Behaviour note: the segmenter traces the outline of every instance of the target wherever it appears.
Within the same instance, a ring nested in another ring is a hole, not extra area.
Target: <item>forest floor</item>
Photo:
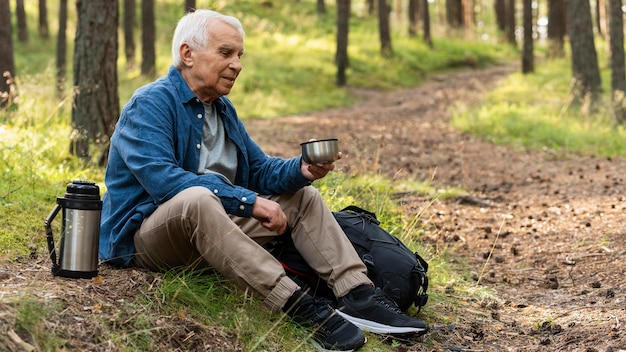
[[[433,329],[424,336],[424,341],[437,341],[437,347],[420,344],[390,346],[390,350],[403,351],[447,350],[443,346],[453,346],[451,350],[506,351],[626,351],[626,277],[624,211],[626,207],[625,159],[590,157],[548,150],[530,151],[487,143],[450,127],[451,109],[457,104],[474,104],[516,68],[508,65],[434,76],[419,87],[388,93],[363,90],[356,92],[363,98],[354,106],[271,120],[245,121],[249,132],[269,154],[288,157],[299,154],[299,143],[314,138],[339,138],[344,158],[336,164],[345,173],[375,172],[397,179],[405,178],[425,180],[443,188],[458,187],[467,191],[467,195],[433,202],[430,197],[411,192],[395,195],[409,217],[423,211],[420,220],[427,230],[423,239],[435,249],[456,256],[476,273],[476,283],[494,292],[490,298],[472,297],[455,291],[453,283],[448,283],[444,293],[460,303],[460,308],[429,321]],[[120,302],[155,284],[159,276],[132,269],[118,270],[101,267],[102,281],[80,284],[72,280],[50,279],[48,259],[42,252],[31,257],[0,265],[0,345],[12,350],[27,350],[32,341],[14,332],[15,307],[2,301],[29,290],[46,302],[61,298],[68,306],[55,321],[46,321],[46,327],[67,331],[73,338],[68,343],[72,350],[106,351],[115,349],[98,335],[104,333],[90,320],[93,315],[116,324],[131,324],[133,312],[120,313],[116,308]],[[176,350],[177,346],[193,344],[195,350],[226,351],[243,350],[233,333],[195,323],[182,316],[157,315],[153,323],[162,341],[161,350]]]
[[[457,104],[470,105],[477,102],[516,68],[510,65],[441,75],[416,88],[389,93],[363,91],[363,101],[350,107],[270,121],[253,121],[246,124],[252,134],[269,153],[286,156],[297,153],[298,143],[313,138],[338,138],[345,158],[337,163],[346,172],[371,171],[396,179],[408,178],[429,181],[442,187],[459,187],[467,191],[468,195],[430,204],[431,198],[408,192],[397,196],[407,215],[422,213],[422,222],[429,230],[423,239],[438,248],[452,252],[471,266],[480,284],[496,292],[495,299],[484,301],[477,297],[458,297],[468,309],[459,311],[454,329],[435,329],[424,338],[444,345],[492,351],[614,351],[626,348],[626,271],[625,249],[626,170],[624,159],[581,156],[548,150],[526,151],[509,146],[494,145],[460,132],[449,125],[451,110]],[[407,350],[429,350],[423,346],[415,345]],[[445,290],[455,297],[454,286]]]

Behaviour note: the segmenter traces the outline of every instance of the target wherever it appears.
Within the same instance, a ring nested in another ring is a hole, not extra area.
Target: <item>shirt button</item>
[[[196,102],[199,103],[200,101],[200,99],[196,98]]]
[[[216,195],[218,193],[218,189],[214,189],[213,191]]]
[[[201,149],[201,144],[197,144],[196,147],[197,149]]]
[[[239,208],[242,212],[245,208],[244,205],[240,205]]]
[[[242,199],[242,202],[246,202],[247,201],[247,197],[242,197],[241,201]]]
[[[197,118],[201,119],[202,118],[202,114],[198,114],[197,117]]]

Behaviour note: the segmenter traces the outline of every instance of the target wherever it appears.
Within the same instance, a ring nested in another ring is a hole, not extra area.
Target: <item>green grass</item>
[[[71,99],[59,101],[55,98],[54,83],[55,40],[40,40],[32,27],[37,21],[35,3],[26,2],[31,33],[29,44],[14,43],[18,76],[19,102],[17,109],[0,113],[0,259],[9,264],[35,249],[46,252],[43,220],[64,192],[66,184],[75,179],[96,181],[104,192],[103,169],[75,158],[69,152]],[[257,1],[198,1],[198,7],[206,6],[240,17],[247,31],[244,69],[231,96],[243,118],[270,118],[347,105],[355,102],[348,89],[335,87],[334,46],[334,8],[329,4],[328,14],[322,17],[314,12],[314,1],[274,2],[274,8],[260,7]],[[504,85],[492,92],[480,106],[458,104],[453,124],[459,128],[494,142],[535,149],[573,150],[585,154],[624,155],[624,130],[611,124],[607,112],[585,117],[564,108],[571,74],[566,60],[539,64],[534,75],[512,75]],[[258,300],[253,300],[213,273],[191,273],[178,270],[164,274],[159,284],[138,295],[134,301],[125,303],[118,319],[123,323],[136,314],[133,326],[100,322],[101,330],[113,341],[127,346],[127,350],[150,350],[153,344],[146,320],[154,313],[186,315],[201,323],[218,324],[235,333],[249,351],[272,350],[307,350],[311,346],[301,344],[308,332],[270,316]],[[405,215],[393,197],[396,192],[412,191],[428,196],[422,207],[428,207],[432,200],[464,193],[461,189],[436,189],[425,180],[392,180],[365,171],[354,175],[335,173],[315,183],[333,211],[355,203],[376,213],[385,228],[423,255],[430,262],[430,300],[421,317],[443,323],[454,322],[455,315],[462,313],[462,303],[444,292],[446,287],[453,287],[458,296],[481,298],[491,294],[475,285],[476,275],[444,248],[433,248],[419,240],[428,230],[421,226],[419,215]],[[417,38],[410,38],[396,31],[393,38],[394,56],[380,57],[375,19],[359,16],[352,19],[349,51],[351,66],[348,71],[349,87],[390,90],[417,85],[430,74],[466,67],[480,67],[511,59],[516,52],[510,48],[487,42],[435,37],[435,49],[429,49]],[[27,296],[17,306],[16,329],[28,332],[43,350],[57,350],[63,339],[39,324],[37,318],[53,318],[63,307],[52,305],[40,310],[38,299]],[[181,3],[170,0],[157,3],[157,73],[164,74],[169,66],[169,38],[182,11]],[[152,80],[139,75],[138,68],[127,68],[121,52],[118,66],[120,102],[124,103],[136,88]],[[68,31],[68,67],[67,92],[71,91],[71,63],[74,26],[71,22]],[[365,351],[383,350],[389,347],[371,337]],[[50,21],[58,12],[56,3],[49,2]],[[56,24],[51,20],[51,34],[56,33]],[[73,6],[69,6],[71,21],[75,18]],[[57,235],[59,226],[57,219],[54,226]],[[136,32],[138,49],[140,32]],[[605,86],[608,79],[603,70]]]
[[[461,130],[469,132],[494,143],[512,145],[529,149],[549,149],[557,153],[568,151],[586,155],[609,156],[626,155],[626,131],[623,126],[614,124],[610,107],[610,90],[607,86],[610,80],[605,69],[603,73],[604,95],[601,110],[591,115],[584,115],[574,107],[569,107],[568,98],[571,69],[569,60],[556,60],[540,64],[535,73],[528,75],[517,74],[511,75],[505,84],[491,92],[480,106],[458,106],[452,123]]]

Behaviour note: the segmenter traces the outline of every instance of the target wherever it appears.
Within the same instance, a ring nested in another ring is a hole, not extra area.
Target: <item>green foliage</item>
[[[54,346],[62,343],[62,338],[53,332],[46,326],[44,318],[47,316],[57,314],[62,310],[59,304],[44,305],[31,298],[26,298],[15,303],[15,332],[27,336],[37,346]]]
[[[195,307],[194,311],[204,316],[216,315],[220,313],[219,307],[223,305],[225,297],[232,297],[232,293],[225,296],[224,287],[229,285],[226,280],[208,269],[192,271],[184,268],[176,268],[166,272],[162,277],[163,283],[156,288],[155,296],[159,299],[155,301],[166,302],[165,310],[169,313],[177,313],[186,309],[191,306]]]
[[[565,60],[555,60],[537,67],[536,73],[528,75],[514,74],[501,86],[491,92],[480,106],[458,106],[453,121],[455,126],[494,143],[508,144],[530,149],[550,149],[556,152],[571,151],[586,155],[596,155],[605,156],[626,155],[626,131],[623,126],[615,125],[610,112],[610,90],[605,89],[604,105],[595,114],[585,115],[572,108],[568,108],[568,94],[571,75],[569,62]]]

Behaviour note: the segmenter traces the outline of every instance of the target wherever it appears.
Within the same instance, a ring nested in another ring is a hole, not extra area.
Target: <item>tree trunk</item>
[[[604,38],[606,28],[604,24],[605,20],[605,11],[604,0],[596,0],[595,3],[595,22],[596,28],[598,35],[602,38]]]
[[[462,2],[459,0],[446,0],[446,20],[448,25],[453,28],[460,28],[463,24],[463,15]]]
[[[349,22],[350,18],[350,14],[351,0],[337,0],[337,51],[336,55],[337,73],[337,86],[345,86],[347,82],[346,75],[346,71],[349,66],[348,47]]]
[[[58,27],[56,55],[56,80],[57,96],[61,101],[65,96],[66,72],[66,55],[67,47],[66,40],[67,36],[66,34],[68,13],[67,4],[67,0],[60,0],[59,9]]]
[[[391,37],[390,30],[390,7],[387,3],[387,0],[378,0],[378,6],[379,32],[381,48],[381,54],[384,56],[391,56],[393,53]]]
[[[547,27],[548,47],[548,58],[557,58],[564,57],[565,55],[564,45],[566,32],[566,13],[565,0],[548,0],[548,23]]]
[[[48,24],[47,7],[46,0],[39,0],[39,33],[41,38],[48,39],[49,37],[49,28]]]
[[[417,32],[419,13],[419,0],[409,0],[408,7],[408,20],[409,24],[408,27],[408,33],[411,38],[417,36]]]
[[[494,9],[495,16],[496,22],[497,27],[500,32],[505,33],[506,31],[506,5],[505,0],[495,0]]]
[[[532,0],[523,0],[523,36],[522,61],[522,73],[526,74],[534,72],[534,59],[533,32],[533,17]]]
[[[74,86],[75,92],[72,113],[72,121],[71,152],[84,159],[91,159],[90,145],[93,141],[98,144],[107,144],[119,114],[119,100],[117,86],[117,68],[116,64],[118,49],[117,31],[118,17],[118,0],[76,0],[77,20],[74,60]]]
[[[582,104],[581,112],[588,114],[595,111],[598,103],[601,97],[601,81],[596,50],[594,42],[593,27],[590,5],[588,0],[567,0],[567,15],[568,33],[570,40],[572,63],[572,80],[570,90],[570,98],[572,104]]]
[[[423,25],[423,41],[431,48],[433,48],[432,36],[431,35],[430,21],[429,0],[422,0],[422,4],[421,8]]]
[[[316,9],[317,13],[321,14],[325,14],[326,12],[326,8],[324,0],[317,0],[316,5]]]
[[[462,0],[461,3],[461,11],[462,11],[461,15],[462,25],[466,28],[471,28],[474,24],[475,19],[474,8],[474,1],[472,0]]]
[[[196,10],[196,0],[185,0],[185,13],[190,12],[192,12]]]
[[[626,124],[626,82],[624,44],[624,24],[621,0],[608,0],[609,36],[611,71],[612,101],[614,116],[617,123],[622,125]]]
[[[506,23],[506,34],[507,42],[515,46],[517,45],[516,36],[515,37],[516,24],[515,0],[506,0],[505,13],[506,20],[505,25]]]
[[[10,107],[13,103],[16,93],[14,77],[15,77],[15,68],[13,48],[12,30],[11,21],[11,13],[9,0],[0,0],[0,108]]]
[[[155,34],[155,15],[154,0],[142,0],[141,7],[142,5],[142,55],[141,74],[145,76],[151,77],[155,76],[156,72]]]
[[[135,45],[134,32],[136,17],[136,0],[123,0],[124,11],[123,16],[124,45],[125,56],[126,60],[126,67],[130,69],[135,67]]]
[[[28,42],[28,35],[27,22],[25,10],[24,5],[24,0],[16,0],[16,10],[17,22],[18,42]]]

